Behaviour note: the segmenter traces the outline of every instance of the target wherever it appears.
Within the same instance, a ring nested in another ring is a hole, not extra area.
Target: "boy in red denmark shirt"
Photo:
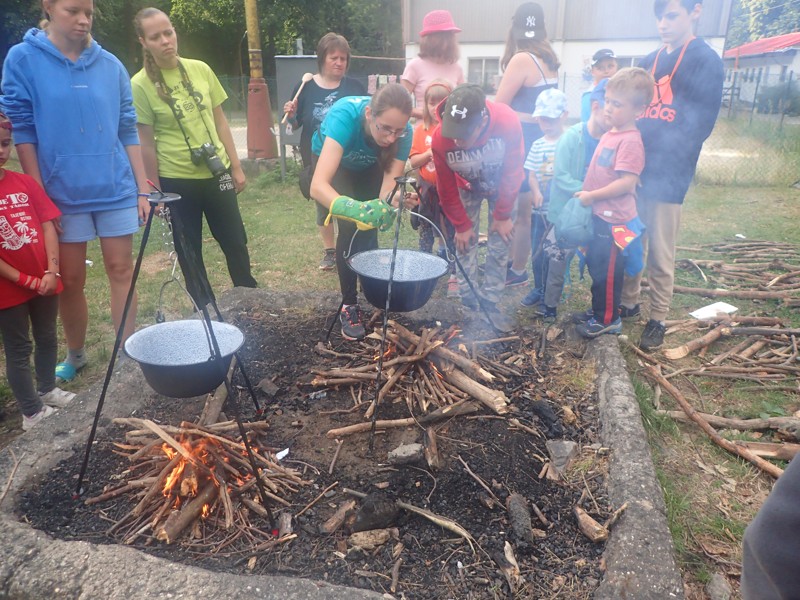
[[[464,84],[457,87],[438,108],[441,124],[433,133],[431,147],[437,178],[437,187],[442,210],[455,229],[455,245],[461,263],[471,280],[478,281],[477,251],[480,210],[484,200],[488,202],[489,220],[487,251],[483,282],[477,299],[473,297],[463,276],[459,272],[459,286],[463,305],[476,310],[479,302],[489,310],[495,310],[505,286],[509,248],[512,234],[516,197],[524,176],[524,157],[521,125],[514,111],[507,106],[487,101],[480,85]]]
[[[627,68],[621,70],[607,82],[605,98],[605,112],[610,130],[602,136],[593,156],[581,191],[575,194],[585,206],[591,205],[594,234],[587,248],[586,261],[592,281],[592,316],[576,328],[583,337],[593,338],[606,333],[621,333],[621,322],[619,311],[626,257],[621,252],[633,239],[628,228],[638,229],[635,190],[645,163],[644,146],[635,121],[652,97],[654,84],[652,76],[641,68]]]
[[[22,428],[27,431],[71,400],[75,395],[55,387],[55,371],[57,346],[56,319],[58,308],[57,294],[63,289],[59,275],[58,239],[53,220],[61,214],[37,183],[30,176],[2,169],[9,158],[12,146],[12,124],[4,114],[0,112],[0,329],[6,356],[7,378],[23,416]],[[32,346],[29,334],[32,325],[36,346],[33,352],[37,384],[35,387],[29,364]]]

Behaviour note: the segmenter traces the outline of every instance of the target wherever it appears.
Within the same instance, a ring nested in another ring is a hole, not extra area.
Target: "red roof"
[[[728,50],[724,54],[724,58],[732,58],[756,55],[779,51],[795,47],[800,47],[800,32],[796,32],[778,36],[756,40]]]

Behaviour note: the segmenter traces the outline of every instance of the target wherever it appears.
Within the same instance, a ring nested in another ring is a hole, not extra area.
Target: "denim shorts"
[[[75,214],[62,214],[61,219],[62,232],[58,241],[64,243],[75,243],[91,241],[97,237],[104,238],[120,237],[135,233],[139,229],[138,206],[134,206],[126,208]]]

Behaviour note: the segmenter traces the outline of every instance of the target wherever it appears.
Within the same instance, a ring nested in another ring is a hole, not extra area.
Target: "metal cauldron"
[[[165,396],[176,398],[187,398],[209,393],[224,381],[233,355],[244,344],[244,335],[237,327],[224,323],[212,321],[212,325],[222,356],[220,365],[217,359],[212,360],[213,352],[205,320],[179,320],[152,325],[136,332],[128,338],[124,345],[125,353],[138,363],[147,382],[155,391]]]
[[[397,249],[389,310],[397,312],[406,312],[415,310],[423,306],[430,298],[440,277],[448,271],[448,262],[439,256],[415,250]],[[360,252],[347,259],[351,269],[358,274],[365,297],[375,308],[385,309],[393,249],[389,248]]]

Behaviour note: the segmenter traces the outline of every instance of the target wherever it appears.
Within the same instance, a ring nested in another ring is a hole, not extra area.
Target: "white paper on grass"
[[[699,320],[708,319],[715,317],[720,313],[732,314],[738,310],[738,308],[727,303],[723,302],[716,302],[700,308],[690,313],[691,316]]]

